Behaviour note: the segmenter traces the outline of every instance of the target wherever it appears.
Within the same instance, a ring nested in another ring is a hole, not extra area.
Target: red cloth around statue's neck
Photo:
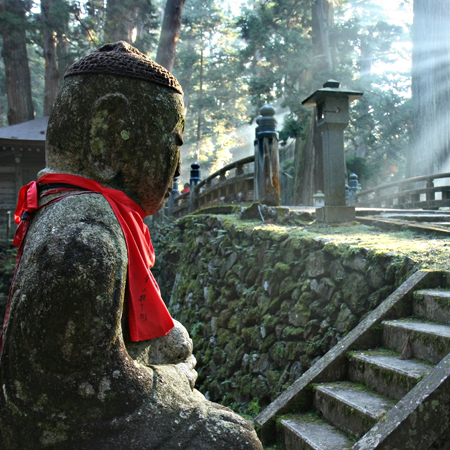
[[[25,238],[27,229],[26,220],[21,220],[24,212],[31,213],[39,209],[37,184],[66,183],[103,195],[112,208],[124,234],[128,253],[128,277],[127,290],[130,337],[131,341],[139,341],[151,339],[165,335],[173,328],[174,323],[161,297],[159,288],[149,268],[154,266],[155,256],[148,228],[143,222],[145,214],[141,207],[128,197],[122,191],[101,186],[98,182],[78,176],[63,174],[46,174],[36,182],[31,182],[21,188],[14,218],[19,225],[13,244],[19,247]],[[71,189],[59,188],[58,192],[62,192]],[[66,196],[54,199],[57,201]]]

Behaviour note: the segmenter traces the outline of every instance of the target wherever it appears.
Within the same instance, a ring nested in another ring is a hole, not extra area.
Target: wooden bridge
[[[177,218],[181,217],[187,214],[209,206],[224,204],[232,204],[250,202],[254,200],[254,155],[227,165],[201,181],[195,184],[191,182],[191,187],[189,192],[179,194],[177,180],[174,184],[174,188],[171,193],[171,197],[169,201],[169,214]],[[198,170],[198,164],[193,163],[193,170]]]
[[[328,175],[322,180],[325,194],[323,209],[317,211],[318,218],[329,222],[342,222],[355,220],[355,207],[433,210],[450,206],[450,173],[445,173],[422,176],[406,179],[367,190],[358,193],[357,175],[349,173],[347,195],[344,194],[345,186],[345,161],[343,132],[349,121],[348,103],[360,97],[363,93],[341,90],[336,80],[330,80],[311,96],[304,100],[303,104],[315,107],[318,126],[322,133],[322,141],[321,157],[323,165],[323,173]],[[172,192],[169,204],[169,214],[177,218],[209,206],[242,203],[257,201],[269,205],[280,205],[280,178],[278,147],[278,134],[276,130],[275,109],[267,104],[260,109],[260,115],[256,121],[258,125],[255,131],[254,155],[229,164],[201,181],[200,167],[196,162],[192,166],[189,193],[180,194],[176,186]]]
[[[261,200],[255,194],[255,183],[254,156],[250,156],[227,165],[203,180],[197,179],[191,185],[191,191],[180,195],[176,182],[169,203],[169,215],[177,218],[210,206],[238,204]],[[450,207],[450,172],[432,175],[420,176],[382,185],[374,188],[357,192],[352,200],[350,194],[350,203],[359,208],[377,208],[403,210],[437,210]],[[195,164],[195,170],[199,171],[199,165]]]
[[[421,176],[407,179],[379,186],[375,188],[362,191],[356,195],[356,206],[360,206],[376,208],[418,209],[437,210],[442,207],[450,207],[450,173],[442,173],[440,174]]]

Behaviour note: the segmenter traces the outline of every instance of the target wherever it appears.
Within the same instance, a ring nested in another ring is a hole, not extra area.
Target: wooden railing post
[[[197,209],[196,200],[197,193],[196,192],[196,186],[200,183],[201,179],[201,175],[200,166],[197,162],[195,162],[191,164],[190,180],[190,204],[189,211],[192,212],[196,210]]]
[[[267,104],[260,109],[260,115],[257,120],[258,127],[256,131],[255,148],[255,199],[264,204],[274,206],[278,206],[280,202],[279,169],[278,140],[278,134],[276,130],[275,108]]]

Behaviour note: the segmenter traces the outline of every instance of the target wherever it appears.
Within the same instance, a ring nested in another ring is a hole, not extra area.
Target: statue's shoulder
[[[27,246],[45,246],[49,245],[58,251],[55,247],[59,247],[59,252],[68,247],[73,250],[81,247],[84,251],[90,251],[99,257],[107,248],[115,248],[114,253],[119,253],[126,259],[127,250],[121,227],[109,203],[101,194],[93,193],[70,195],[53,202],[41,208],[36,214],[32,221],[27,237]]]
[[[104,227],[109,228],[113,231],[118,227],[120,230],[120,226],[114,212],[105,197],[100,194],[92,192],[93,193],[74,194],[64,195],[59,198],[51,198],[47,205],[43,206],[36,215],[36,223],[41,227],[48,227],[50,222],[56,227],[61,230],[68,227],[77,226],[81,224],[89,225],[93,227]]]

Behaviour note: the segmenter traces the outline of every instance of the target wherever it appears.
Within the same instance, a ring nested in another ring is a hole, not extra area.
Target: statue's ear
[[[106,183],[115,177],[118,173],[120,169],[120,154],[125,150],[130,134],[130,125],[131,119],[128,100],[123,94],[117,93],[112,93],[99,98],[95,103],[92,109],[89,134],[89,147],[90,151],[88,158],[92,174],[98,181]]]

